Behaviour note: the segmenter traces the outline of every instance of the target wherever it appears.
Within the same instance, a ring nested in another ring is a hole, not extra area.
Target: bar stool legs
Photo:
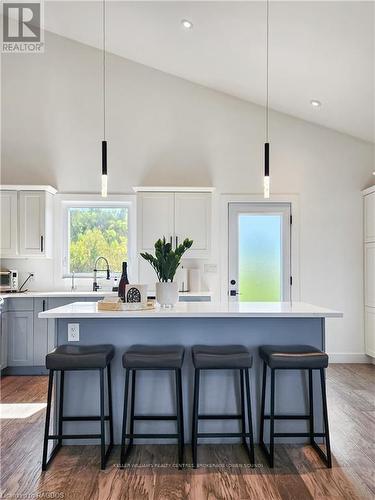
[[[177,418],[177,429],[179,437],[178,440],[178,447],[179,464],[180,469],[184,461],[184,431],[183,414],[182,393],[182,389],[181,370],[175,370],[176,388],[176,396]]]
[[[99,368],[100,386],[100,416],[64,416],[64,380],[65,370],[50,370],[49,375],[45,428],[42,459],[42,470],[45,471],[61,447],[63,439],[100,439],[101,447],[101,469],[105,469],[106,463],[113,446],[113,422],[112,405],[111,382],[111,375],[110,366],[108,363],[107,368],[108,392],[108,416],[105,415],[104,390],[104,368]],[[63,421],[100,421],[100,434],[63,434]],[[49,434],[52,401],[53,381],[54,375],[56,371],[60,371],[59,391],[58,433],[54,435]],[[110,440],[107,451],[105,441],[105,421],[109,421],[109,430]],[[47,462],[48,446],[49,440],[54,440],[58,442],[53,449]]]
[[[270,467],[273,468],[274,464],[274,438],[281,437],[308,437],[311,444],[328,468],[332,468],[328,418],[325,377],[324,368],[318,368],[320,372],[324,433],[317,433],[314,429],[314,408],[313,385],[313,369],[308,369],[309,407],[309,415],[275,415],[275,368],[271,368],[270,407],[270,411],[269,415],[265,414],[266,383],[267,379],[267,365],[265,361],[263,364],[263,374],[261,404],[260,435],[260,445],[267,458]],[[274,428],[274,420],[309,420],[309,433],[275,433]],[[270,441],[268,450],[264,442],[264,424],[265,420],[270,420]],[[326,445],[326,455],[315,441],[316,437],[323,437]]]
[[[46,412],[45,429],[43,446],[42,465],[42,470],[45,471],[49,463],[57,453],[61,446],[61,441],[63,440],[58,440],[58,443],[53,450],[50,457],[49,462],[47,462],[48,443],[49,435],[50,418],[52,397],[53,384],[54,370],[50,370],[49,375],[48,389],[47,396],[47,405]]]
[[[331,452],[330,443],[329,428],[328,417],[327,404],[326,389],[325,374],[324,369],[320,369],[320,376],[322,399],[323,412],[324,432],[324,436],[326,448],[326,455],[322,450],[315,441],[314,438],[312,443],[314,448],[322,459],[326,464],[328,468],[332,468]]]
[[[249,459],[251,464],[255,465],[254,442],[253,432],[252,425],[252,413],[251,404],[250,381],[250,373],[248,369],[246,370],[241,370],[242,373],[240,378],[245,377],[246,390],[247,408],[247,412],[249,433],[250,449],[247,444],[246,439],[246,426],[242,429],[243,439],[243,443],[248,453]]]
[[[192,430],[192,453],[193,467],[196,468],[197,466],[197,445],[198,423],[199,397],[200,379],[200,370],[195,368],[194,383],[194,388],[193,407]]]
[[[240,414],[217,415],[215,414],[199,414],[200,369],[195,367],[193,406],[192,431],[192,451],[193,467],[197,469],[197,450],[198,438],[211,437],[241,437],[243,445],[245,446],[251,464],[254,465],[255,461],[253,432],[252,423],[251,398],[250,389],[250,374],[248,369],[239,369],[240,379],[240,401],[241,409]],[[219,420],[221,419],[230,420],[241,420],[241,433],[198,433],[198,420]],[[246,388],[246,398],[248,429],[248,433],[246,430],[245,400],[245,391],[244,384]],[[250,446],[247,443],[246,438],[249,438]]]
[[[124,398],[123,417],[121,447],[121,454],[120,463],[123,468],[128,458],[132,448],[134,439],[141,438],[156,439],[158,438],[177,439],[178,445],[178,460],[179,468],[182,468],[184,461],[184,435],[183,412],[182,391],[181,368],[169,370],[175,372],[176,400],[176,415],[135,415],[135,403],[136,373],[137,369],[133,368],[125,368],[125,383]],[[134,424],[136,420],[141,421],[151,420],[160,421],[166,420],[171,421],[176,421],[177,427],[177,434],[137,434],[134,430]],[[129,433],[127,433],[129,389],[130,377],[132,377],[130,412]],[[125,442],[128,438],[128,443]]]
[[[120,462],[121,466],[123,466],[130,452],[132,445],[132,437],[129,441],[128,445],[126,447],[126,435],[127,423],[128,403],[129,383],[130,373],[130,369],[125,369],[125,381],[124,396],[123,419],[122,429],[121,452]],[[131,418],[131,422],[134,420]],[[130,433],[133,434],[133,432]]]

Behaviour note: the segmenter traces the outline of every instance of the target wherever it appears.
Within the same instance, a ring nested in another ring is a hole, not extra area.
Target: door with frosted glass
[[[289,300],[291,295],[290,291],[291,283],[290,263],[291,211],[290,204],[262,203],[229,203],[229,267],[228,284],[229,296],[234,300],[245,301],[269,301],[276,302]]]

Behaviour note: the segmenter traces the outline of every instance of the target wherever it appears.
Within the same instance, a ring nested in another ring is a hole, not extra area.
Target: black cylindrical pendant
[[[107,141],[103,140],[105,141],[102,141],[102,175],[107,175]]]
[[[269,177],[269,144],[267,141],[264,145],[264,156],[265,160],[264,169],[264,175],[265,177]]]

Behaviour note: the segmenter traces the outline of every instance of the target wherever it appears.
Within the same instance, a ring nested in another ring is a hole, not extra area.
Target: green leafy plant
[[[165,236],[163,239],[157,240],[154,246],[155,248],[155,256],[148,253],[141,253],[140,255],[152,265],[157,275],[159,282],[173,282],[174,277],[183,255],[193,244],[193,240],[187,238],[173,250],[171,243],[166,242]]]

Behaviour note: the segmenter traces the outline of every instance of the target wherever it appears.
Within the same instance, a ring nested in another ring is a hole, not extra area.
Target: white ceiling
[[[323,1],[272,1],[270,8],[270,102],[273,109],[374,142],[374,83],[375,61],[374,36],[375,6],[373,2]],[[260,104],[265,103],[265,1],[188,2],[176,1],[157,2],[107,1],[107,49],[115,54],[243,99]],[[101,47],[101,24],[102,2],[82,1],[46,1],[45,6],[45,29],[95,47]],[[180,21],[185,18],[195,23],[191,31],[182,30]],[[312,108],[310,99],[319,99],[324,105],[320,108]]]

